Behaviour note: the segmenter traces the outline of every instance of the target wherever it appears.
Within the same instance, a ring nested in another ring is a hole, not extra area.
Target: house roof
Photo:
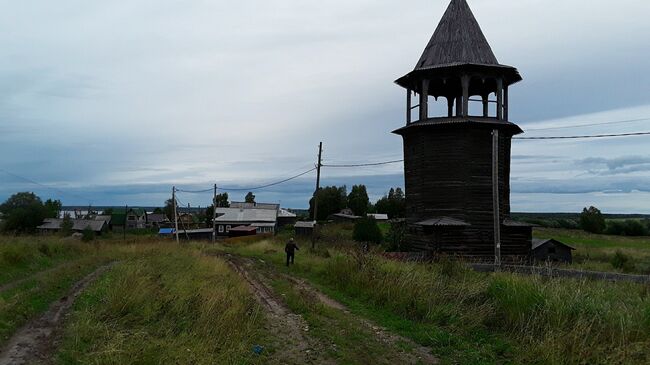
[[[293,218],[297,217],[297,215],[285,209],[279,209],[278,214],[278,218]]]
[[[175,233],[175,229],[173,228],[160,228],[158,233],[161,234],[173,234]]]
[[[231,202],[230,204],[230,208],[236,208],[253,209],[251,208],[260,209],[277,210],[281,209],[279,204],[271,203],[258,203],[236,202]]]
[[[254,227],[275,227],[276,224],[274,223],[252,223],[251,226]]]
[[[72,230],[79,231],[85,230],[88,226],[92,230],[96,232],[102,231],[107,223],[102,220],[72,220],[73,224]],[[38,229],[49,230],[60,230],[62,225],[63,219],[58,219],[48,218],[44,220],[43,224],[37,227]]]
[[[359,216],[353,215],[341,213],[335,213],[337,214],[332,214],[331,217],[336,217],[346,219],[356,220],[362,218]]]
[[[295,223],[294,228],[315,228],[313,227],[317,224],[316,223],[315,221],[300,221]]]
[[[530,223],[512,220],[510,219],[506,219],[503,221],[503,225],[505,226],[512,227],[535,227],[536,225]]]
[[[418,222],[414,224],[424,226],[438,226],[457,227],[470,226],[470,224],[461,220],[456,219],[448,217],[437,217]]]
[[[100,221],[105,221],[106,223],[110,223],[112,216],[110,215],[98,215],[93,219]]]
[[[148,222],[152,223],[157,222],[163,222],[168,221],[167,216],[166,218],[165,214],[148,214],[147,217]]]
[[[387,214],[382,214],[374,213],[372,214],[367,214],[367,216],[372,217],[376,220],[388,220],[389,218]]]
[[[533,239],[532,242],[532,250],[535,250],[546,244],[551,243],[551,242],[557,245],[561,245],[566,247],[572,250],[576,250],[575,248],[569,245],[557,240],[553,239]]]
[[[235,208],[217,208],[216,211],[217,216],[216,222],[224,223],[231,222],[241,223],[268,222],[276,223],[277,219],[277,210],[251,208],[253,209]]]

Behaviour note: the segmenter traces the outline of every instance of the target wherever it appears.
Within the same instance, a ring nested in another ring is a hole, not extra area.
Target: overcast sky
[[[258,185],[300,173],[314,166],[318,142],[323,140],[325,163],[382,161],[402,158],[402,138],[389,132],[404,125],[404,91],[392,82],[413,68],[447,6],[449,0],[332,0],[202,1],[158,0],[104,1],[70,0],[0,1],[0,201],[17,191],[33,190],[45,198],[59,198],[66,204],[122,205],[160,205],[170,194],[172,184],[187,189],[205,189],[215,183],[232,187]],[[533,136],[650,131],[650,21],[650,0],[468,0],[500,63],[517,66],[525,80],[510,89],[510,118]],[[512,208],[516,211],[575,211],[593,203],[608,212],[650,212],[650,137],[547,142],[514,141],[512,168]],[[323,184],[367,184],[374,200],[391,187],[403,185],[401,164],[379,168],[323,170]],[[305,207],[314,187],[313,173],[285,185],[255,192],[259,201],[281,201],[284,206]],[[646,118],[638,122],[552,130],[545,128]],[[182,203],[209,204],[209,194],[180,194]],[[25,178],[53,188],[47,188],[28,182]]]

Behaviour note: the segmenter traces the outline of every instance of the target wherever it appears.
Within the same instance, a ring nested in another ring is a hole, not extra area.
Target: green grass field
[[[351,227],[329,226],[323,232],[323,239],[313,251],[308,242],[300,242],[295,267],[284,266],[283,243],[288,234],[258,241],[249,239],[214,245],[199,243],[179,245],[152,237],[107,238],[88,243],[52,238],[0,237],[0,259],[5,270],[0,283],[0,349],[20,327],[47,310],[48,306],[66,294],[75,282],[109,261],[118,263],[82,292],[61,329],[62,339],[50,355],[54,364],[159,364],[163,363],[228,364],[267,364],[302,363],[298,360],[287,362],[281,356],[286,350],[277,335],[246,281],[225,262],[224,253],[250,259],[256,264],[247,268],[269,282],[269,289],[291,315],[300,316],[310,328],[308,333],[329,363],[352,364],[398,364],[414,347],[406,342],[384,343],[366,323],[371,322],[427,348],[445,364],[650,364],[650,288],[646,285],[570,279],[553,279],[504,273],[492,274],[472,272],[458,263],[448,261],[432,264],[392,262],[373,254],[363,254],[350,239]],[[535,236],[556,238],[577,247],[575,268],[612,268],[609,261],[617,249],[634,258],[635,266],[647,258],[650,244],[643,238],[596,236],[574,231],[539,229]],[[325,306],[315,297],[287,280],[287,276],[301,279],[347,307],[346,312]],[[261,345],[261,354],[254,353],[253,346]]]

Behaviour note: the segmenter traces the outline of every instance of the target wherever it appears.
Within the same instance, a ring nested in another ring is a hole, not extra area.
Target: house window
[[[226,225],[226,232],[229,232],[231,228],[231,225]]]
[[[223,233],[224,231],[224,227],[223,225],[219,225],[218,231],[220,232],[218,233]]]

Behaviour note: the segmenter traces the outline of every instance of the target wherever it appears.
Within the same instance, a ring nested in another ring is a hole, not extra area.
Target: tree
[[[162,208],[158,207],[157,207],[153,210],[153,214],[164,214],[164,210]]]
[[[580,225],[582,229],[588,232],[593,233],[600,234],[605,230],[606,226],[606,222],[600,210],[592,206],[588,208],[584,208],[580,216]]]
[[[174,206],[173,199],[169,199],[165,201],[165,205],[163,209],[163,211],[165,215],[168,219],[173,220],[174,218]]]
[[[60,200],[56,200],[48,199],[44,204],[44,206],[47,212],[47,217],[45,218],[59,218],[60,213],[62,209],[62,204]]]
[[[374,218],[372,217],[362,217],[355,222],[353,233],[353,238],[355,241],[367,243],[374,243],[378,244],[382,242],[383,238],[381,231]]]
[[[60,234],[65,237],[70,236],[72,233],[74,224],[71,217],[69,213],[65,213],[61,224]]]
[[[405,196],[401,188],[398,187],[394,189],[392,187],[387,194],[376,202],[375,209],[377,213],[388,214],[389,218],[398,218],[405,217],[406,213],[406,207]]]
[[[350,193],[347,198],[348,207],[353,211],[355,215],[360,216],[365,216],[368,212],[370,204],[365,185],[354,185]]]
[[[216,207],[219,207],[226,208],[230,207],[228,192],[223,192],[225,193],[217,194],[215,198],[215,203]],[[250,193],[248,194],[253,194],[251,193]],[[253,198],[254,200],[254,195]]]
[[[318,215],[317,220],[325,220],[328,216],[339,212],[347,206],[347,191],[346,186],[339,187],[333,186],[321,188],[314,195],[318,194]],[[309,216],[313,218],[314,208],[314,196],[310,200]]]
[[[245,197],[245,202],[248,203],[255,203],[255,196],[252,192],[248,192],[246,196]]]
[[[51,212],[45,207],[39,197],[33,193],[29,192],[22,192],[13,195],[0,206],[0,210],[4,215],[4,221],[3,229],[8,232],[27,233],[33,232]]]
[[[86,226],[82,232],[82,241],[87,242],[89,242],[95,239],[95,233],[90,226]]]

